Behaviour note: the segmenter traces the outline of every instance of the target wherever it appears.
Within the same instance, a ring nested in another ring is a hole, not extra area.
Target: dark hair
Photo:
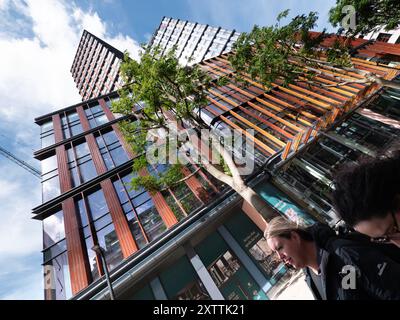
[[[302,240],[309,241],[314,241],[313,237],[312,237],[311,233],[306,230],[300,229],[293,229],[295,230],[287,231],[286,231],[278,235],[280,237],[288,239],[291,239],[291,233],[294,232],[298,234]]]
[[[358,164],[348,164],[341,168],[334,176],[334,190],[332,194],[333,199],[333,203],[337,213],[346,223],[352,227],[358,223],[373,218],[382,218],[399,208],[400,182],[400,151],[390,150],[383,155],[372,158],[365,158],[360,160]]]

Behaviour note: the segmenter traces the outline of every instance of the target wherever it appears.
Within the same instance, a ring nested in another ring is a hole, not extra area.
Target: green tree
[[[205,71],[198,65],[184,67],[180,65],[175,55],[176,47],[163,56],[158,48],[153,49],[147,48],[142,53],[139,62],[131,59],[125,54],[124,62],[121,66],[121,75],[127,86],[120,93],[120,99],[112,104],[113,112],[135,117],[136,121],[125,121],[120,124],[121,130],[136,156],[133,162],[133,170],[136,174],[131,183],[134,189],[143,187],[152,192],[160,191],[183,182],[187,177],[183,177],[181,170],[184,165],[192,161],[198,164],[217,179],[233,188],[268,221],[276,214],[255,191],[245,184],[239,168],[235,161],[232,145],[225,138],[225,144],[221,144],[219,135],[200,117],[202,107],[208,105],[207,92],[213,81]],[[149,154],[155,157],[158,163],[168,163],[167,168],[156,175],[149,175],[143,174],[143,170],[154,164]],[[209,148],[199,148],[201,144],[210,146],[218,163],[209,160]],[[222,77],[217,80],[217,85],[224,85],[227,80]],[[176,158],[171,150],[178,150]]]
[[[333,46],[325,51],[321,49],[321,43],[327,35],[325,30],[318,35],[313,37],[309,32],[315,27],[318,16],[316,12],[311,12],[307,15],[298,15],[287,24],[281,26],[280,22],[283,17],[287,17],[289,9],[279,14],[276,25],[265,27],[254,26],[251,32],[241,34],[234,46],[234,53],[229,59],[232,65],[238,73],[238,79],[241,80],[240,75],[244,73],[249,74],[253,79],[261,81],[265,86],[272,87],[275,81],[282,81],[284,85],[300,81],[306,81],[312,84],[315,76],[322,74],[330,75],[322,69],[340,72],[344,70],[357,73],[362,77],[353,81],[346,77],[336,77],[340,82],[338,86],[353,83],[364,83],[368,84],[377,83],[384,86],[400,89],[400,85],[396,82],[385,80],[375,73],[358,69],[353,66],[349,49],[349,42],[341,42],[338,37]],[[299,79],[299,75],[305,79]]]
[[[363,34],[364,35],[377,30],[384,26],[386,30],[394,29],[400,25],[400,2],[397,0],[337,0],[335,7],[331,8],[329,15],[329,19],[334,27],[341,26],[342,21],[346,14],[342,12],[345,6],[353,6],[356,14],[356,24],[355,29],[346,30],[349,35]]]

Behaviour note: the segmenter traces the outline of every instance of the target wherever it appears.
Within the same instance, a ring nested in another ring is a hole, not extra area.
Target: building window
[[[48,248],[57,243],[65,238],[64,219],[63,211],[61,210],[43,220],[43,241],[44,249]]]
[[[51,145],[55,143],[54,129],[52,120],[49,120],[41,125],[41,147],[44,148]]]
[[[83,131],[77,112],[73,111],[74,112],[67,112],[61,115],[61,119],[63,135],[64,139],[67,139],[78,134],[82,133]]]
[[[96,138],[97,143],[101,154],[108,170],[110,170],[128,161],[129,159],[125,151],[119,141],[117,136],[113,130],[108,132],[99,134]]]
[[[117,193],[122,207],[126,215],[134,237],[139,248],[143,247],[147,242],[151,242],[162,234],[167,229],[154,205],[154,203],[149,193],[143,189],[137,190],[131,190],[129,185],[133,176],[132,174],[128,174],[124,176],[118,175],[117,179],[113,181],[114,187]]]
[[[91,128],[94,128],[108,122],[108,120],[102,108],[99,104],[95,104],[95,105],[88,107],[90,108],[85,109],[85,113],[89,122]]]
[[[390,38],[392,35],[393,34],[385,33],[379,33],[378,38],[377,36],[377,41],[388,42]]]
[[[92,160],[88,146],[86,142],[75,144],[71,143],[67,145],[68,167],[71,173],[71,177],[72,187],[75,187],[79,185],[92,179],[97,176],[96,170]]]
[[[68,260],[65,236],[63,211],[61,210],[43,220],[43,255],[45,300],[64,300],[69,299],[72,295],[70,280]]]
[[[44,263],[44,278],[45,300],[66,300],[72,297],[72,292],[70,282],[70,277],[68,261],[68,256],[65,248],[64,252],[52,258]]]
[[[75,199],[75,205],[80,217],[81,226],[85,240],[88,258],[93,280],[96,280],[100,274],[99,264],[98,263],[99,259],[91,248],[95,245],[100,245],[105,251],[105,259],[109,270],[114,269],[123,259],[118,237],[117,237],[110,213],[102,189],[98,189],[98,190],[89,194],[83,194],[79,197]]]
[[[58,173],[57,162],[57,158],[55,154],[46,158],[41,161],[42,181],[42,201],[45,202],[54,198],[60,195],[60,186]]]

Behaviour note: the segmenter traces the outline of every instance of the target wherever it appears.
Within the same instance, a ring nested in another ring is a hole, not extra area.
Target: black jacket
[[[367,237],[358,233],[351,233],[338,236],[329,226],[318,223],[308,229],[312,235],[320,254],[319,257],[320,272],[322,280],[322,293],[318,289],[311,276],[310,270],[306,269],[306,280],[312,291],[316,299],[339,300],[363,300],[367,299],[382,300],[400,300],[400,249],[394,245],[390,244],[379,244],[371,243]],[[351,266],[356,277],[355,284],[355,289],[347,288],[343,288],[343,282],[347,282],[349,273],[342,269],[346,266]]]

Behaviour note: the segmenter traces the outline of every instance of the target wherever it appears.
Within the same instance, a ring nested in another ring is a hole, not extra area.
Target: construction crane
[[[0,145],[0,154],[1,154],[21,167],[37,177],[37,178],[41,178],[41,172],[35,168],[30,165],[26,162],[20,159],[16,156],[2,147]]]

